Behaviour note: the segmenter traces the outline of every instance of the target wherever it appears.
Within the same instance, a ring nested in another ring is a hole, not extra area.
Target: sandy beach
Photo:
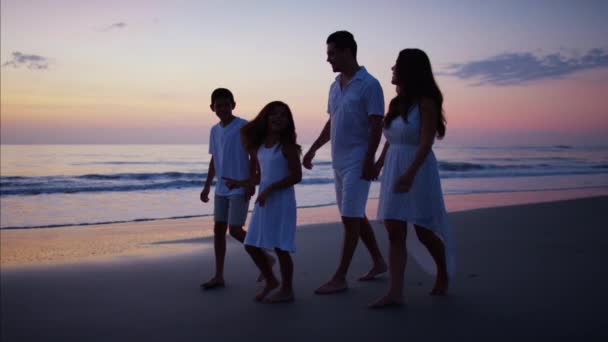
[[[608,336],[603,326],[608,296],[603,290],[608,286],[608,277],[601,262],[608,252],[604,219],[608,208],[608,195],[595,190],[593,194],[557,192],[500,195],[461,195],[447,200],[456,243],[458,270],[448,297],[436,298],[427,295],[434,279],[421,271],[414,262],[409,262],[406,271],[406,307],[380,311],[366,309],[366,304],[382,294],[387,285],[387,276],[365,283],[354,280],[370,266],[366,250],[359,244],[350,272],[349,292],[331,296],[317,296],[311,292],[330,276],[336,265],[342,233],[334,207],[301,209],[297,242],[298,252],[294,255],[296,302],[285,305],[256,304],[252,299],[259,285],[255,283],[257,272],[241,246],[229,239],[226,267],[227,288],[202,292],[197,285],[213,273],[212,238],[203,231],[208,219],[172,220],[170,230],[165,221],[91,227],[2,231],[2,269],[1,273],[2,341],[78,341],[169,340],[176,341],[303,340],[351,339],[357,341],[404,339],[414,341],[462,338],[473,341],[553,340],[605,340]],[[386,255],[387,239],[382,224],[373,222],[382,251]],[[78,259],[81,250],[97,245],[101,253]],[[12,244],[19,244],[27,257],[22,257]],[[36,255],[35,249],[47,251]]]

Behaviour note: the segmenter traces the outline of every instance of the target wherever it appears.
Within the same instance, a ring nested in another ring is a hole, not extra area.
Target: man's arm
[[[369,181],[373,180],[375,172],[374,171],[375,154],[378,147],[381,139],[382,129],[382,125],[383,115],[368,115],[369,127],[368,146],[366,154],[362,168],[362,178]]]
[[[331,120],[329,119],[325,125],[319,136],[313,144],[305,155],[303,159],[302,165],[308,169],[312,169],[313,165],[312,166],[312,161],[315,155],[316,151],[320,148],[325,144],[330,141],[331,136]]]

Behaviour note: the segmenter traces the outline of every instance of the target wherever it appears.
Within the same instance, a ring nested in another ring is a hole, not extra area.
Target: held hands
[[[373,179],[373,180],[377,180],[378,179],[381,172],[382,166],[383,168],[383,163],[379,161],[378,161],[374,164]]]
[[[398,193],[403,192],[409,192],[410,189],[412,185],[414,179],[414,175],[413,175],[408,172],[400,176],[397,180],[394,187],[394,191]]]
[[[228,189],[231,190],[238,188],[242,188],[241,187],[245,189],[245,195],[247,199],[251,198],[255,193],[255,186],[249,179],[241,180],[237,180],[232,178],[226,177],[222,177]]]
[[[304,156],[303,159],[302,164],[305,168],[310,170],[311,169],[313,168],[312,160],[314,159],[315,153],[313,150],[309,150]]]
[[[207,203],[209,200],[210,186],[205,185],[205,186],[201,192],[200,195],[200,199],[203,203]]]
[[[256,203],[261,207],[263,207],[265,204],[266,200],[268,196],[268,190],[263,190],[265,191],[260,192],[257,198],[255,203]]]
[[[373,156],[366,156],[363,162],[362,169],[362,174],[361,178],[365,180],[370,181],[377,179],[377,177],[375,169],[374,160]]]

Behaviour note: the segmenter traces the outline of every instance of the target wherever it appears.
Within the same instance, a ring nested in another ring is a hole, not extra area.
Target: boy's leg
[[[225,255],[226,253],[226,244],[227,218],[228,200],[225,196],[214,196],[214,242],[215,264],[216,268],[214,277],[200,286],[206,289],[210,289],[224,286],[224,280],[223,276]]]
[[[248,214],[249,202],[244,195],[234,195],[229,197],[228,206],[228,224],[230,235],[234,238],[242,243],[244,243],[246,236],[246,232],[243,228]],[[276,262],[274,258],[264,251],[263,252],[267,258],[271,268]],[[264,279],[262,272],[258,277],[257,281],[259,282]]]
[[[282,279],[281,288],[277,292],[267,298],[264,302],[273,303],[288,302],[294,300],[293,285],[292,283],[293,279],[293,262],[290,253],[279,249],[275,249],[278,257],[281,271],[281,281]]]
[[[237,240],[242,243],[245,241],[246,233],[243,227],[245,223],[248,211],[249,201],[245,199],[245,195],[233,195],[228,197],[228,207],[227,220],[229,228],[230,235]]]

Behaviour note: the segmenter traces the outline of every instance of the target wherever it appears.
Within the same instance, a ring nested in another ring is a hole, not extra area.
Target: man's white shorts
[[[361,218],[365,217],[365,210],[371,182],[361,178],[362,174],[362,170],[360,165],[342,170],[334,169],[336,196],[338,207],[342,217]]]

